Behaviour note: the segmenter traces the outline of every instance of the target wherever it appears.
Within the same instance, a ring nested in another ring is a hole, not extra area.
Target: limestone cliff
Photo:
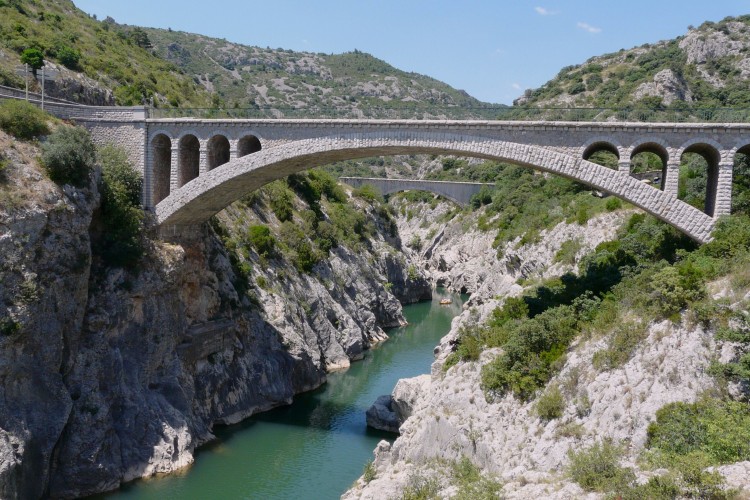
[[[585,491],[566,475],[570,450],[580,450],[604,439],[627,443],[624,461],[634,467],[641,485],[657,472],[640,470],[635,464],[647,441],[647,428],[661,407],[675,401],[691,402],[717,389],[717,380],[708,373],[712,362],[739,359],[737,344],[716,341],[714,332],[686,311],[677,319],[648,322],[643,340],[626,363],[608,370],[596,369],[595,354],[606,349],[611,339],[605,334],[579,336],[563,359],[563,367],[547,386],[559,389],[562,395],[561,416],[550,420],[539,417],[536,399],[525,402],[511,395],[489,400],[481,389],[481,367],[499,355],[498,349],[486,350],[476,362],[461,362],[447,369],[446,363],[462,325],[481,323],[504,298],[519,294],[537,278],[557,276],[574,268],[579,258],[597,245],[612,238],[629,212],[619,211],[594,217],[584,226],[563,223],[542,233],[541,242],[526,244],[515,241],[503,244],[499,260],[490,235],[472,228],[476,221],[458,218],[443,224],[448,205],[424,206],[399,219],[399,230],[406,241],[423,241],[414,254],[430,277],[449,287],[473,294],[464,313],[455,319],[450,333],[440,341],[431,374],[399,381],[389,402],[400,422],[400,436],[392,446],[384,441],[379,444],[369,476],[361,479],[342,497],[349,499],[399,498],[405,490],[428,489],[442,499],[456,495],[455,465],[467,457],[485,479],[495,480],[501,498],[602,498],[606,496]],[[739,310],[746,308],[746,291],[733,291],[727,279],[710,285],[709,292]],[[750,488],[746,473],[750,464],[743,462],[717,468],[730,488]],[[577,240],[575,256],[562,262],[557,256],[563,242]],[[730,386],[729,390],[747,399],[746,389]]]
[[[308,273],[300,273],[280,259],[263,260],[253,254],[250,278],[239,274],[221,240],[210,227],[178,244],[153,241],[137,272],[101,268],[91,250],[90,227],[98,212],[99,197],[95,179],[86,189],[61,188],[48,181],[36,162],[37,148],[0,135],[0,145],[7,164],[0,187],[0,392],[0,498],[76,497],[115,488],[122,482],[160,472],[171,472],[192,463],[195,447],[211,439],[214,423],[234,423],[254,413],[290,402],[294,395],[325,383],[327,370],[347,366],[373,343],[387,338],[382,328],[403,323],[400,304],[390,290],[399,291],[405,301],[430,293],[426,281],[407,272],[408,261],[390,236],[383,236],[375,223],[366,245],[354,252],[341,244]],[[266,217],[262,212],[243,217]],[[263,276],[266,287],[255,284]]]

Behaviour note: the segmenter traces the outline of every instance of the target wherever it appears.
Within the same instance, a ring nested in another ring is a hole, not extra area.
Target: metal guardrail
[[[678,109],[606,108],[545,108],[523,107],[380,107],[339,109],[314,107],[309,108],[262,107],[227,109],[195,108],[149,108],[149,118],[246,119],[291,118],[344,119],[477,119],[515,121],[616,122],[673,123],[750,123],[750,108],[700,108]]]

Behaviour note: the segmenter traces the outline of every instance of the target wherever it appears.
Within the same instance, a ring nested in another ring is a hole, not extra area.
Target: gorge
[[[750,18],[743,16],[691,28],[680,38],[600,56],[568,68],[511,107],[488,105],[428,77],[400,71],[360,51],[330,55],[248,47],[200,35],[130,26],[91,18],[68,1],[0,0],[0,81],[8,94],[26,95],[11,68],[29,48],[41,51],[62,75],[51,91],[76,103],[47,103],[48,115],[15,98],[0,101],[0,498],[72,498],[98,494],[141,497],[496,498],[742,498],[750,487],[750,319],[750,165],[745,114]],[[382,196],[371,185],[347,186],[338,179],[353,176],[481,184],[463,207],[428,192],[410,190]],[[387,393],[399,408],[399,437],[364,429],[366,408]],[[55,109],[91,110],[90,116],[54,115]],[[588,121],[561,121],[579,109]],[[129,139],[117,141],[119,128],[130,128]],[[436,303],[446,293],[454,300],[448,307]],[[220,475],[228,463],[239,478]],[[143,113],[125,125],[124,115]]]

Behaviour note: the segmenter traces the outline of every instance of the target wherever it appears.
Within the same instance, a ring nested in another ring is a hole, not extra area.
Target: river
[[[394,440],[394,435],[369,429],[365,425],[365,412],[378,396],[391,392],[398,379],[429,373],[434,347],[449,330],[452,318],[460,313],[464,298],[437,290],[432,301],[405,306],[403,312],[410,325],[388,331],[390,340],[367,352],[366,357],[343,372],[329,374],[328,382],[319,389],[297,396],[292,405],[256,415],[239,424],[215,429],[218,440],[199,449],[193,465],[181,473],[135,481],[102,498],[123,500],[140,499],[264,499],[337,499],[361,474],[366,463],[373,458],[372,451],[380,439]],[[440,305],[438,300],[449,296],[453,301],[451,305]]]

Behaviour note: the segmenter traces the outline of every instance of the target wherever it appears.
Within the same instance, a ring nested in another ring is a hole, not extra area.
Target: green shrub
[[[281,222],[290,221],[293,216],[293,193],[282,183],[277,181],[268,185],[266,188],[269,198],[272,211]]]
[[[409,476],[407,485],[404,489],[401,500],[437,500],[440,486],[436,478],[429,478],[418,474]]]
[[[30,66],[36,75],[36,70],[41,69],[44,65],[44,55],[40,49],[36,47],[26,48],[22,53],[20,59],[22,64],[27,64]]]
[[[644,324],[640,323],[626,323],[619,324],[611,334],[606,348],[595,353],[592,360],[593,366],[598,370],[602,371],[614,369],[622,366],[630,360],[635,349],[640,342],[645,338],[647,331]]]
[[[708,465],[718,465],[750,459],[750,409],[747,404],[731,401],[723,401],[716,399],[707,399],[692,403],[670,403],[656,412],[656,421],[648,426],[648,447],[662,452],[669,456],[686,456],[694,452],[701,452],[708,460]]]
[[[21,327],[20,323],[10,318],[6,317],[4,318],[0,318],[0,336],[12,336],[20,331]]]
[[[315,243],[322,252],[327,255],[332,248],[336,248],[338,245],[338,237],[336,229],[332,224],[326,221],[320,221],[318,225],[315,238]]]
[[[310,272],[315,264],[322,258],[317,252],[315,252],[306,236],[296,225],[289,221],[285,221],[281,226],[279,234],[282,244],[289,250],[288,256],[293,265],[301,272]]]
[[[49,133],[49,129],[47,123],[49,116],[34,105],[21,100],[5,100],[0,103],[0,128],[9,134],[19,139],[26,140],[34,139]]]
[[[105,264],[109,266],[133,268],[144,253],[143,234],[144,213],[141,207],[142,177],[131,165],[125,152],[121,149],[108,145],[101,149],[98,154],[102,170],[101,185],[102,201],[101,199],[102,229],[98,247]]]
[[[688,305],[688,303],[699,298],[704,294],[700,283],[691,283],[686,276],[680,273],[680,269],[673,266],[666,266],[654,274],[650,282],[650,298],[655,312],[662,314],[667,317],[677,313]]]
[[[273,254],[275,247],[276,241],[269,228],[264,225],[251,225],[248,229],[248,240],[253,247],[255,248],[259,255],[267,257]]]
[[[619,198],[615,197],[609,197],[606,202],[605,205],[606,210],[611,212],[620,209],[622,206],[622,202]]]
[[[579,318],[575,308],[571,306],[559,306],[545,311],[531,318],[514,321],[509,321],[492,333],[495,340],[487,345],[503,347],[503,353],[481,368],[481,384],[484,391],[489,396],[511,392],[523,400],[529,400],[561,367],[560,363],[570,342],[578,332]]]
[[[77,50],[68,46],[63,46],[57,50],[57,59],[66,67],[70,69],[75,70],[79,69],[79,64],[81,57],[81,53]]]
[[[383,197],[376,188],[369,184],[365,184],[360,187],[353,190],[353,195],[360,198],[372,203],[376,201],[381,202],[383,201]]]
[[[483,475],[481,470],[475,465],[464,455],[459,461],[453,463],[451,467],[451,475],[452,482],[457,488],[456,496],[451,497],[457,500],[486,500],[497,499],[502,486],[499,482]]]
[[[551,387],[540,396],[535,407],[536,414],[542,419],[548,421],[562,417],[565,407],[565,403],[563,395],[558,386]]]
[[[363,472],[363,480],[368,483],[375,479],[377,472],[372,459],[365,464]]]
[[[7,159],[1,154],[0,155],[0,183],[3,182],[7,181],[7,171],[10,164],[10,161]]]
[[[577,452],[571,450],[568,455],[569,459],[568,472],[573,480],[579,484],[585,491],[597,491],[602,492],[626,490],[635,482],[635,475],[632,470],[620,466],[619,462],[623,454],[623,447],[615,444],[610,440],[603,440],[584,450]]]
[[[51,179],[58,184],[71,184],[77,187],[82,187],[88,180],[90,171],[96,160],[95,147],[88,132],[84,129],[79,127],[59,127],[42,146],[42,161]]]
[[[563,243],[554,257],[553,262],[571,265],[575,264],[575,259],[577,254],[581,249],[582,245],[580,239],[576,239],[568,240]]]

